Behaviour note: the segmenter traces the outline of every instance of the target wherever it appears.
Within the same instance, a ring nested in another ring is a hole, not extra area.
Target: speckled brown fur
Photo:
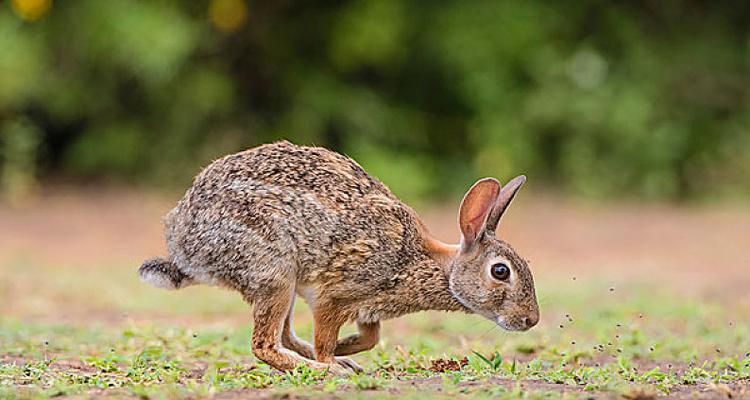
[[[415,212],[396,198],[381,182],[367,174],[354,160],[322,148],[298,146],[284,141],[265,145],[219,159],[203,170],[196,178],[193,185],[165,219],[168,259],[150,261],[141,266],[141,278],[155,286],[174,289],[190,284],[218,285],[238,291],[254,308],[253,350],[258,358],[279,369],[290,369],[302,362],[317,368],[329,368],[337,373],[360,368],[349,359],[334,356],[351,354],[372,348],[378,341],[379,321],[422,310],[477,312],[508,329],[528,329],[539,319],[531,274],[524,260],[516,255],[510,246],[494,237],[494,227],[522,182],[507,190],[492,178],[478,182],[463,201],[461,210],[462,246],[447,245],[432,238]],[[291,315],[295,292],[305,299],[313,309],[315,324],[314,347],[294,336]],[[514,278],[506,282],[494,282],[487,278],[487,263],[503,260],[511,265]],[[339,329],[346,322],[357,322],[361,333],[337,340]]]

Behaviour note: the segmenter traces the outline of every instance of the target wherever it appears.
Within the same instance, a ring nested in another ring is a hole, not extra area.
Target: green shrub
[[[232,19],[242,27],[213,27],[205,1],[86,1],[56,3],[36,21],[23,21],[8,4],[0,5],[0,126],[22,119],[39,128],[41,156],[30,156],[42,179],[53,172],[73,179],[108,178],[184,187],[198,168],[221,154],[284,137],[299,143],[323,145],[353,155],[400,194],[412,200],[463,191],[475,177],[491,175],[506,179],[524,172],[538,188],[551,187],[586,196],[676,199],[750,193],[750,86],[747,82],[749,7],[713,2],[602,3],[598,2],[484,1],[405,2],[377,0],[266,5],[262,2],[249,2],[246,17]],[[16,168],[6,159],[2,168]]]

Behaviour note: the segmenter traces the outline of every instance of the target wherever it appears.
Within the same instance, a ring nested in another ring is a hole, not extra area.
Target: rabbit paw
[[[346,357],[336,357],[336,362],[338,365],[348,369],[350,373],[352,372],[356,373],[363,372],[364,370],[361,366],[351,359]]]
[[[338,364],[339,363],[333,363],[325,365],[324,371],[325,369],[329,375],[338,376],[347,376],[353,374],[352,370],[348,369],[348,368]]]

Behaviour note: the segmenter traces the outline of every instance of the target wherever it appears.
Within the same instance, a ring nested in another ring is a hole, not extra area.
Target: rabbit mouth
[[[496,324],[503,329],[509,331],[527,331],[530,327],[526,324],[520,325],[509,322],[506,318],[502,316],[498,316],[495,320]]]
[[[500,327],[506,330],[511,331],[516,330],[512,328],[512,326],[508,322],[503,316],[498,316],[495,320],[496,324]]]

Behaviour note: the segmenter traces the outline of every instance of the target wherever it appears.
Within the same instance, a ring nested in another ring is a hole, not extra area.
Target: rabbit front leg
[[[292,350],[304,357],[311,360],[315,360],[315,354],[312,345],[301,339],[296,336],[293,325],[294,300],[293,298],[289,309],[287,317],[286,317],[282,334],[282,343],[285,348]]]
[[[323,363],[335,363],[356,372],[362,372],[364,369],[351,359],[344,357],[335,357],[335,350],[338,344],[338,338],[339,330],[347,319],[335,311],[335,307],[324,307],[316,306],[314,313],[314,345],[316,360]]]
[[[379,321],[372,323],[357,323],[359,332],[339,340],[334,351],[335,356],[345,356],[372,349],[379,342],[379,334],[380,324]]]
[[[346,368],[334,362],[318,362],[306,359],[300,355],[282,347],[280,340],[284,322],[287,317],[294,294],[293,288],[289,285],[285,285],[265,292],[256,302],[254,312],[254,324],[252,336],[252,348],[256,357],[273,367],[280,370],[292,370],[300,364],[305,364],[314,369],[322,370],[327,369],[334,373],[341,374],[347,373]]]

